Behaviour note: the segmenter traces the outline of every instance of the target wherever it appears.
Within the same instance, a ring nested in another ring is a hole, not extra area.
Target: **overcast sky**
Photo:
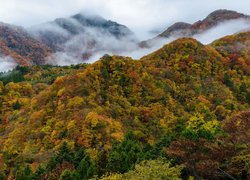
[[[58,17],[67,17],[80,12],[87,12],[100,15],[107,19],[111,19],[127,26],[133,30],[140,39],[145,39],[151,36],[147,33],[152,30],[162,30],[176,21],[185,21],[191,23],[204,18],[206,16],[211,12],[217,9],[226,9],[235,10],[246,14],[250,14],[250,0],[205,0],[207,1],[199,0],[0,0],[0,21],[13,24],[21,25],[26,27],[52,20]]]

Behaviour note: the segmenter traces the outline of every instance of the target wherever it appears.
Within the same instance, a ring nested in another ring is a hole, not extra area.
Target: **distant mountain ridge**
[[[135,34],[127,27],[114,21],[108,20],[96,15],[77,14],[67,18],[58,18],[53,21],[42,24],[26,29],[16,26],[3,23],[0,23],[0,57],[10,57],[15,60],[17,64],[25,66],[45,64],[51,63],[57,65],[68,65],[72,63],[81,63],[91,59],[97,60],[100,57],[105,54],[126,54],[126,52],[136,52],[144,49],[141,48],[151,48],[160,40],[172,37],[176,38],[187,37],[193,37],[215,27],[221,23],[242,19],[250,22],[250,16],[235,11],[223,10],[218,10],[213,12],[203,19],[192,24],[181,22],[177,22],[156,37],[146,41],[139,42]],[[163,41],[163,45],[168,42]],[[57,61],[62,59],[62,63]]]
[[[130,29],[125,26],[113,21],[107,20],[99,16],[93,15],[77,14],[68,18],[58,18],[51,22],[36,26],[32,27],[31,30],[33,37],[37,39],[56,51],[66,51],[72,54],[79,54],[84,59],[86,59],[94,53],[101,51],[117,51],[106,45],[105,44],[111,45],[109,41],[115,40],[120,41],[137,42],[137,39],[135,35]]]
[[[16,26],[7,24],[5,23],[0,23],[0,51],[3,56],[9,56],[16,60],[18,64],[22,65],[43,64],[47,62],[45,60],[47,56],[48,56],[53,52],[49,47],[44,44],[33,38],[28,34],[26,30],[21,27]]]
[[[34,37],[39,39],[41,41],[49,46],[54,50],[58,50],[62,49],[61,45],[72,38],[72,37],[80,34],[85,32],[87,27],[88,28],[96,28],[102,32],[103,33],[108,33],[111,35],[115,36],[117,38],[121,38],[127,36],[135,36],[132,31],[125,26],[109,20],[107,20],[99,16],[88,16],[81,14],[77,14],[68,18],[58,18],[51,22],[32,27],[31,30],[35,36]],[[58,34],[58,33],[59,29],[64,33]],[[53,29],[54,26],[55,29]]]
[[[204,19],[191,24],[183,22],[178,22],[174,24],[168,28],[163,32],[156,37],[152,39],[146,41],[142,41],[140,44],[141,47],[148,47],[152,46],[155,42],[156,41],[161,38],[168,38],[172,36],[181,37],[191,37],[194,35],[196,35],[206,31],[213,27],[217,26],[221,23],[233,20],[243,19],[250,22],[250,16],[234,11],[222,9],[215,11],[211,13]]]

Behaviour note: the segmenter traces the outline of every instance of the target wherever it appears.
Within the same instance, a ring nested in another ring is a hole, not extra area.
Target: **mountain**
[[[193,176],[198,179],[228,179],[229,175],[234,178],[244,179],[248,178],[249,146],[249,70],[249,31],[220,39],[209,45],[204,45],[193,38],[181,38],[138,60],[134,60],[127,57],[105,55],[97,62],[84,66],[60,67],[52,67],[46,66],[41,69],[34,67],[19,70],[23,75],[23,82],[15,83],[11,82],[4,85],[0,82],[0,173],[2,177],[29,179],[62,179],[66,177],[70,179],[89,179],[97,175],[100,179],[122,179],[129,176],[129,179],[138,179],[137,173],[147,174],[146,179],[175,176],[175,179]],[[48,72],[56,79],[51,82],[49,78]],[[150,171],[150,168],[158,168]]]
[[[93,62],[105,54],[121,54],[141,56],[141,54],[145,55],[144,47],[149,48],[148,52],[152,52],[150,47],[155,50],[171,40],[177,39],[179,37],[193,37],[200,40],[198,36],[203,33],[207,32],[214,27],[216,27],[222,23],[243,19],[245,21],[250,20],[249,16],[232,11],[226,10],[217,10],[206,17],[205,19],[192,24],[182,22],[178,22],[156,37],[150,40],[139,43],[135,35],[128,27],[95,15],[77,14],[68,18],[59,18],[54,20],[54,21],[34,26],[25,30],[24,28],[2,23],[0,25],[0,59],[2,66],[1,70],[12,68],[16,64],[24,65],[28,66],[34,64],[45,64],[64,65],[75,64],[85,62]],[[5,68],[4,64],[9,63],[9,68]],[[221,37],[221,35],[216,35],[216,37]],[[231,27],[224,27],[229,29]]]
[[[3,23],[0,23],[0,50],[1,56],[8,56],[13,58],[18,64],[23,65],[41,64],[45,64],[46,62],[46,57],[48,57],[53,51],[47,46],[35,39],[30,36],[23,28]]]
[[[250,32],[243,32],[245,33],[241,33],[225,37],[215,41],[211,44],[223,57],[227,58],[230,63],[236,66],[237,66],[241,67],[239,68],[249,73],[250,71],[250,43],[249,39],[250,35]]]
[[[127,44],[135,44],[137,40],[133,32],[125,26],[109,20],[107,20],[99,16],[93,15],[77,14],[68,18],[59,18],[51,22],[36,26],[31,28],[30,31],[33,37],[37,39],[56,51],[66,52],[72,56],[77,56],[81,59],[87,59],[94,54],[106,51],[111,53],[121,51],[126,48],[125,46],[121,47],[124,43]]]
[[[156,43],[159,39],[165,38],[176,37],[192,37],[192,36],[200,34],[222,23],[229,22],[235,20],[239,20],[241,19],[250,22],[250,16],[234,11],[226,10],[216,10],[210,14],[204,19],[191,24],[183,22],[178,22],[169,27],[168,29],[163,32],[153,39],[141,42],[140,45],[142,47],[149,47]]]

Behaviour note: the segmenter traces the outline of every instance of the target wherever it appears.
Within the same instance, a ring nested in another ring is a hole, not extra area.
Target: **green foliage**
[[[156,159],[158,160],[154,160],[144,161],[138,164],[136,164],[134,169],[127,172],[128,173],[120,174],[113,174],[109,176],[101,178],[103,180],[114,180],[112,179],[119,180],[148,180],[155,179],[174,180],[179,180],[181,176],[181,171],[183,167],[181,166],[177,166],[171,167],[170,163],[165,161],[161,159]]]
[[[26,180],[31,179],[31,172],[32,174],[30,167],[28,166],[24,167],[21,167],[21,168],[17,170],[15,177],[17,180]]]
[[[144,154],[143,149],[139,142],[136,139],[132,133],[131,132],[126,135],[124,140],[121,143],[113,145],[113,147],[110,153],[108,158],[108,162],[107,167],[110,172],[116,172],[123,173],[133,168],[134,164],[144,159]]]
[[[40,165],[39,165],[35,172],[33,173],[31,177],[33,177],[31,179],[33,180],[37,180],[41,179],[42,176],[45,172],[46,171],[45,168]]]
[[[46,167],[46,173],[49,173],[55,171],[59,168],[60,169],[61,167],[63,171],[58,175],[60,175],[60,179],[89,179],[95,175],[96,173],[96,167],[94,162],[89,156],[83,149],[79,147],[74,150],[71,150],[66,142],[64,142],[61,146],[58,152],[55,156],[51,158]],[[66,168],[71,167],[75,170],[70,170]],[[68,165],[65,165],[67,161]],[[64,165],[65,167],[66,169],[64,169]]]
[[[23,75],[22,72],[15,70],[13,70],[13,71],[5,73],[0,73],[0,82],[1,80],[4,84],[8,84],[10,82],[21,82],[25,80]]]
[[[60,180],[73,180],[72,173],[70,170],[67,170],[63,171],[63,172],[60,176]]]
[[[86,155],[80,162],[78,166],[77,167],[77,173],[80,175],[81,179],[85,179],[83,180],[87,179],[86,180],[92,177],[96,174],[96,169],[94,164],[90,158],[90,157]]]

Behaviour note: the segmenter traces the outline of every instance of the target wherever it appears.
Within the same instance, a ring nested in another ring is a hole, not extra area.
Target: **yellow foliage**
[[[63,77],[59,77],[55,80],[55,84],[60,85],[64,82],[64,78]]]
[[[46,126],[42,128],[41,131],[42,132],[44,132],[46,134],[50,134],[52,129],[50,126]]]
[[[108,145],[105,147],[112,147],[108,144],[111,143],[112,138],[113,139],[118,140],[122,140],[123,136],[122,126],[121,123],[109,118],[107,118],[97,114],[96,112],[89,112],[86,117],[82,127],[82,134],[80,138],[79,137],[78,142],[82,144],[86,147],[90,147],[90,145],[100,146],[100,145],[104,144]]]
[[[204,116],[198,113],[197,113],[193,116],[189,118],[191,119],[189,119],[187,128],[190,129],[191,129],[197,132],[198,130],[203,129],[212,134],[214,134],[219,126],[219,122],[216,120],[207,121],[207,123],[204,119]]]
[[[171,133],[173,129],[174,129],[177,122],[177,117],[175,117],[175,115],[171,112],[168,110],[167,111],[166,109],[165,114],[163,119],[160,119],[159,124],[161,128],[163,128],[165,133]]]
[[[57,123],[56,121],[55,128],[54,129],[58,131],[62,131],[63,130],[65,126],[63,121],[58,121]]]
[[[18,100],[20,104],[24,106],[29,105],[30,101],[30,99],[28,98],[19,98]]]
[[[58,97],[61,97],[63,94],[65,90],[65,88],[63,88],[59,90],[57,94]]]
[[[193,131],[198,131],[205,123],[205,121],[203,115],[199,113],[196,113],[193,117],[192,115],[188,121],[188,123],[187,128],[190,129],[195,130]]]
[[[2,81],[0,81],[0,94],[2,94],[4,89],[4,86]]]
[[[211,120],[213,121],[209,121],[203,125],[203,128],[207,131],[213,134],[214,134],[219,126],[219,122],[216,120]]]
[[[82,98],[78,96],[75,97],[70,99],[69,98],[68,107],[73,108],[75,108],[81,105],[82,105],[83,101],[84,102],[83,98]]]
[[[73,120],[72,120],[68,123],[67,128],[67,130],[70,131],[74,131],[74,130],[76,127],[75,121]]]

